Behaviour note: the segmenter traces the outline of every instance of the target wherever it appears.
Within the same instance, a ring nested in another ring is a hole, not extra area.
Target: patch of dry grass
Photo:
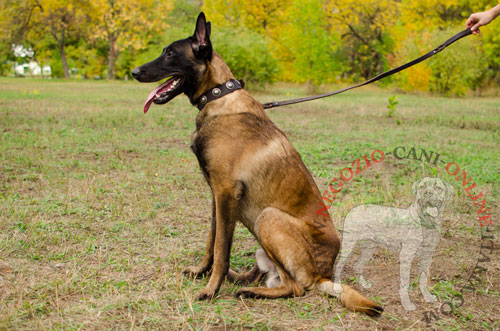
[[[339,303],[314,291],[303,297],[278,300],[244,300],[232,298],[238,287],[225,281],[217,298],[211,302],[195,302],[196,293],[207,283],[206,279],[187,280],[181,273],[183,267],[201,262],[210,211],[210,196],[188,144],[197,111],[182,96],[163,107],[155,106],[144,116],[140,107],[152,86],[129,82],[71,82],[1,78],[0,96],[0,329],[208,329],[212,328],[299,329],[463,329],[499,328],[500,268],[498,249],[492,251],[475,293],[465,292],[463,305],[451,316],[442,315],[428,326],[422,314],[440,305],[425,303],[414,283],[410,294],[419,310],[409,313],[402,309],[397,291],[398,273],[397,255],[381,249],[366,267],[366,274],[375,286],[361,292],[383,304],[385,312],[378,320],[346,311]],[[330,179],[354,160],[376,149],[391,151],[397,146],[417,146],[441,153],[443,159],[455,161],[469,172],[484,192],[493,216],[495,243],[497,249],[500,187],[500,101],[492,98],[449,99],[397,94],[399,102],[394,119],[386,116],[389,93],[377,90],[362,90],[321,101],[271,110],[270,115],[288,135],[323,190]],[[330,212],[339,230],[343,218],[352,207],[366,202],[405,207],[412,201],[411,186],[413,180],[424,175],[438,175],[454,185],[457,193],[445,216],[441,239],[431,270],[433,291],[444,303],[457,287],[466,283],[478,254],[480,240],[475,207],[456,181],[444,172],[443,167],[434,167],[414,161],[389,159],[371,168],[347,184]],[[256,243],[245,228],[237,226],[231,261],[233,268],[244,269],[252,265]],[[262,102],[283,98],[286,90],[280,87],[255,93]],[[357,287],[351,260],[346,269],[345,280]]]

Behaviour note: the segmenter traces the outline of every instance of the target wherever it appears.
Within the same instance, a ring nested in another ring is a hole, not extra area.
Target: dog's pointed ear
[[[195,31],[192,37],[193,43],[192,42],[193,51],[196,57],[203,58],[210,60],[212,55],[212,47],[210,39],[211,27],[210,22],[206,22],[205,14],[201,11],[197,19]]]

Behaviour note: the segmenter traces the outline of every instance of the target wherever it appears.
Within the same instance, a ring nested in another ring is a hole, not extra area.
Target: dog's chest
[[[191,137],[191,143],[190,147],[193,152],[196,156],[200,167],[204,175],[207,180],[210,178],[209,174],[207,170],[207,161],[206,154],[207,140],[204,136],[199,134],[198,130],[195,130]]]

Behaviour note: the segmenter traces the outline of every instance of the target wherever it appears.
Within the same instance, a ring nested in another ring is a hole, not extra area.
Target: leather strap
[[[467,29],[459,33],[447,40],[445,42],[426,54],[412,61],[398,67],[385,72],[378,75],[366,81],[359,84],[323,94],[318,95],[314,96],[282,101],[276,102],[271,102],[263,104],[264,109],[267,109],[280,106],[304,102],[326,97],[331,96],[342,93],[346,91],[366,85],[374,82],[386,77],[394,74],[414,65],[423,61],[433,56],[438,53],[451,44],[460,39],[471,34],[472,33],[470,28]]]
[[[207,103],[222,97],[226,95],[244,87],[244,83],[243,80],[232,79],[224,83],[211,88],[203,93],[196,101],[197,108],[201,111]]]

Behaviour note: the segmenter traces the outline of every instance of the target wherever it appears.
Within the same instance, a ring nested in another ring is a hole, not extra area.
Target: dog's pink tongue
[[[146,113],[150,107],[158,91],[164,87],[164,84],[163,84],[159,86],[152,91],[147,98],[145,103],[144,106],[144,113]]]

